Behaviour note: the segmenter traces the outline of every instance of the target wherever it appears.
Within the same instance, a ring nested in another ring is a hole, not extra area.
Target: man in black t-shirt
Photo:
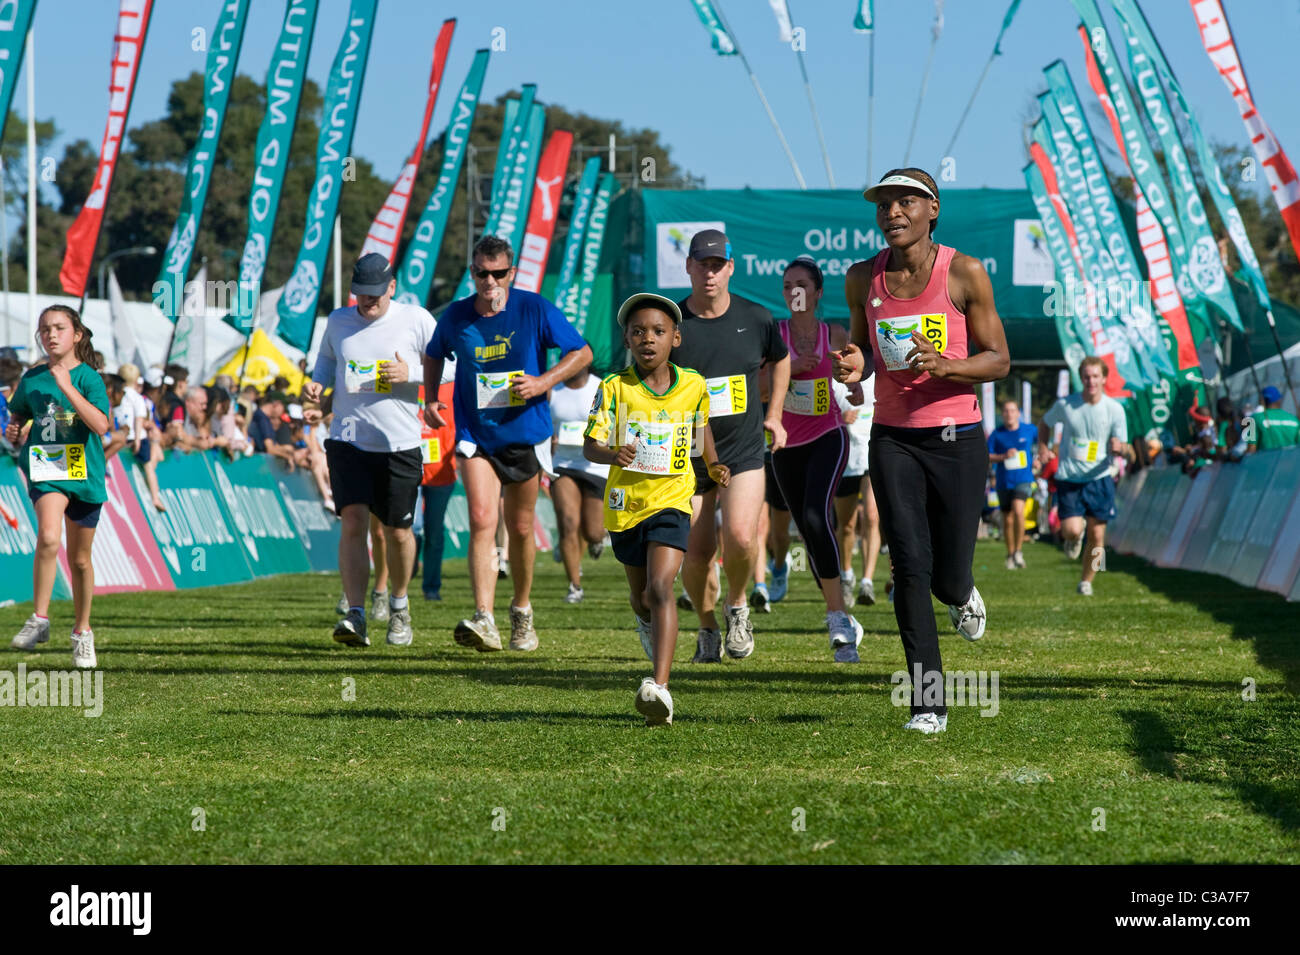
[[[671,352],[671,362],[704,375],[710,399],[709,417],[719,460],[731,470],[730,486],[720,489],[708,476],[701,457],[694,457],[696,484],[691,532],[682,569],[683,583],[701,620],[694,662],[719,662],[722,640],[714,612],[718,594],[711,566],[717,547],[715,511],[721,505],[724,567],[728,583],[725,648],[729,656],[740,660],[754,651],[745,590],[756,562],[760,514],[764,504],[764,469],[765,431],[772,433],[772,450],[785,446],[780,414],[789,380],[789,356],[770,311],[754,302],[729,293],[728,286],[735,265],[730,242],[722,231],[709,229],[696,233],[690,244],[687,266],[693,293],[679,303],[682,311],[681,344]],[[758,369],[765,363],[772,367],[772,388],[768,407],[776,412],[765,417],[758,387]]]

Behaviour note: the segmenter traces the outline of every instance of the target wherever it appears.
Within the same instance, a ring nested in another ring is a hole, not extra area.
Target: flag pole
[[[873,17],[872,28],[869,35],[869,72],[868,95],[868,121],[867,144],[867,187],[873,183],[872,154],[874,119],[874,50],[875,26]]]
[[[343,306],[342,292],[342,279],[341,275],[342,261],[341,228],[341,213],[336,215],[333,237],[333,306],[336,311]]]
[[[922,78],[916,109],[913,116],[904,161],[905,166],[910,164],[910,155],[919,118],[928,83],[938,39],[941,30],[942,4],[943,0],[936,0],[936,22],[932,30],[932,40]]]
[[[971,109],[981,87],[993,64],[996,54],[990,55],[973,89],[969,100],[960,118],[949,143],[945,150],[945,155],[951,155],[954,146],[965,120]]]
[[[30,27],[27,34],[25,56],[26,66],[27,152],[28,193],[27,200],[27,260],[28,282],[27,309],[28,317],[27,346],[29,363],[35,359],[37,353],[36,342],[36,271],[37,267],[36,244],[36,139],[34,113],[35,106],[34,79],[35,66],[34,55],[34,27]]]
[[[836,188],[836,184],[819,114],[815,101],[805,62],[806,50],[800,49],[796,53],[805,89],[809,102],[816,131],[826,170],[830,188]],[[786,9],[789,13],[789,4],[787,0]]]
[[[731,38],[761,102],[772,124],[793,171],[800,188],[807,190],[806,182],[779,124],[764,94],[758,79],[742,50],[736,37],[726,20],[719,3],[715,2],[714,9],[724,29]]]

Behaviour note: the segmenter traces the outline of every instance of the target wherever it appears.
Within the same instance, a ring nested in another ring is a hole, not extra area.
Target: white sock
[[[511,609],[522,612],[527,612],[531,611],[531,604],[523,607],[516,607],[512,605]]]
[[[389,597],[389,605],[391,610],[402,610],[408,608],[408,596],[404,596],[398,597]]]

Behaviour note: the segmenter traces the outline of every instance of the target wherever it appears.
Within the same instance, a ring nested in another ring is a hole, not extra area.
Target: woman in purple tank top
[[[858,662],[857,648],[863,628],[848,614],[839,582],[841,570],[833,507],[834,495],[847,462],[850,441],[832,390],[832,353],[848,346],[847,330],[821,322],[815,313],[823,291],[823,274],[813,258],[801,257],[791,262],[784,272],[783,293],[792,316],[777,325],[791,356],[790,379],[783,406],[782,425],[787,434],[785,447],[772,453],[772,469],[779,489],[804,541],[809,565],[822,590],[831,649],[837,662]],[[849,400],[864,401],[860,385],[853,385]]]
[[[988,466],[988,453],[973,385],[1005,378],[1010,361],[1004,330],[996,309],[991,282],[981,262],[933,241],[940,207],[938,186],[926,171],[909,167],[891,170],[863,195],[875,208],[875,221],[889,247],[873,259],[855,264],[845,277],[852,343],[834,357],[836,378],[848,384],[874,375],[876,403],[869,453],[869,469],[894,572],[894,605],[912,686],[911,718],[903,728],[924,733],[942,732],[948,723],[945,687],[931,594],[947,605],[953,627],[969,641],[983,637],[987,611],[973,580],[972,565]]]

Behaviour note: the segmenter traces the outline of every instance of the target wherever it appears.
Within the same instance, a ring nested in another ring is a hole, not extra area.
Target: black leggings
[[[833,510],[833,497],[847,462],[849,443],[846,428],[840,427],[808,443],[776,451],[772,456],[773,473],[789,511],[803,539],[814,576],[820,579],[838,578],[841,570]]]
[[[894,579],[894,608],[906,657],[908,677],[916,690],[916,671],[919,664],[924,682],[943,679],[937,627],[930,594],[946,605],[960,605],[968,599],[974,586],[972,567],[988,467],[987,446],[982,426],[949,434],[945,441],[943,428],[904,429],[875,424],[872,431],[868,462],[884,537],[888,544]],[[942,705],[922,705],[919,696],[913,696],[912,713],[947,713],[945,696]]]

